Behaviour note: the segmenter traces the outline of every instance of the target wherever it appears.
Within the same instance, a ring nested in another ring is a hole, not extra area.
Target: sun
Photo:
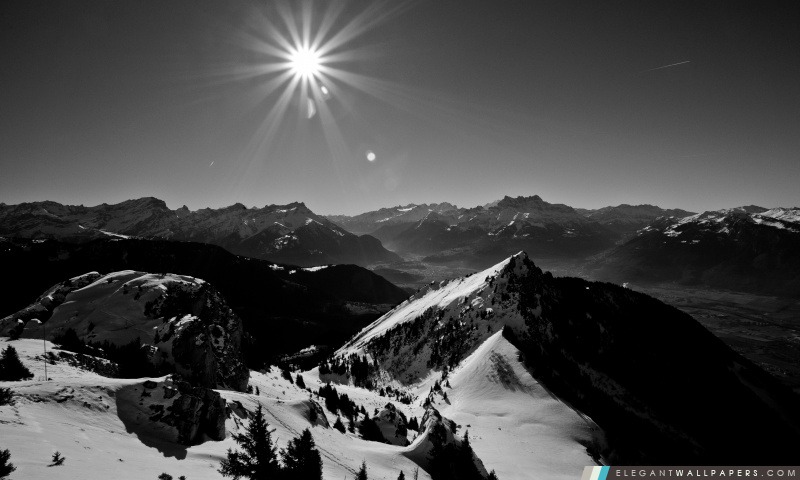
[[[297,49],[293,49],[290,53],[289,58],[290,67],[293,73],[300,78],[305,79],[318,76],[320,72],[321,62],[321,57],[319,53],[311,48],[302,47]]]

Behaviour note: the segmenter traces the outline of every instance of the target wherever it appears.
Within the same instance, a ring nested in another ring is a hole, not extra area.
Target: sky
[[[503,0],[253,2],[81,0],[53,2],[5,0],[0,8],[0,200],[8,204],[42,200],[90,206],[146,196],[161,198],[171,207],[216,208],[238,202],[250,207],[301,201],[320,214],[353,214],[388,206],[446,201],[469,208],[506,196],[539,195],[546,201],[585,208],[644,203],[700,211],[746,205],[800,207],[800,2],[662,1],[616,1],[594,2]],[[318,42],[319,70],[302,70],[277,51],[302,48],[304,34]]]

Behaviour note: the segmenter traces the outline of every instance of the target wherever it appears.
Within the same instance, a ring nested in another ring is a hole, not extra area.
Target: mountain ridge
[[[80,242],[107,236],[153,238],[182,241],[196,241],[220,246],[236,254],[305,266],[333,263],[352,263],[364,265],[380,261],[400,260],[397,255],[385,249],[375,237],[354,235],[321,216],[315,214],[302,202],[294,202],[284,205],[267,205],[262,208],[248,208],[239,203],[218,209],[209,208],[190,210],[184,206],[175,210],[169,209],[164,201],[153,197],[143,197],[114,204],[103,204],[91,207],[68,205],[47,201],[0,206],[0,235],[34,239],[54,238],[74,242]]]

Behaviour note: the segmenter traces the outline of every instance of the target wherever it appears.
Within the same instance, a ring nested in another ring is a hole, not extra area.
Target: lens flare
[[[320,74],[321,60],[320,56],[316,51],[306,47],[302,47],[302,48],[294,50],[289,54],[289,60],[292,72],[302,78],[307,79],[312,77],[316,77]]]

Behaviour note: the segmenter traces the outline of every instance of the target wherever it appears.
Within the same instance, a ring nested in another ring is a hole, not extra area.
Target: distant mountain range
[[[251,208],[238,204],[226,208],[191,211],[185,207],[171,211],[162,200],[147,198],[94,207],[68,206],[49,201],[0,206],[0,236],[33,240],[54,239],[70,243],[81,243],[102,238],[108,239],[133,237],[141,239],[197,242],[216,245],[238,255],[307,267],[330,264],[354,264],[376,268],[394,280],[411,285],[425,277],[418,271],[404,270],[403,259],[413,259],[419,265],[437,265],[482,270],[502,258],[522,250],[531,252],[538,262],[562,272],[617,282],[672,283],[788,296],[800,296],[800,248],[800,209],[749,206],[697,214],[679,209],[666,209],[651,205],[621,205],[591,210],[550,203],[537,196],[508,198],[466,209],[449,203],[409,205],[376,210],[353,216],[333,215],[325,217],[313,213],[302,203]]]
[[[564,204],[551,204],[535,195],[531,197],[507,197],[487,205],[470,208],[460,208],[448,203],[413,205],[382,209],[354,216],[329,216],[330,220],[353,232],[368,233],[380,239],[387,248],[397,252],[424,255],[428,261],[439,263],[456,263],[481,268],[501,257],[523,250],[535,252],[537,257],[574,258],[601,252],[663,215],[688,215],[692,213],[681,210],[666,210],[650,205],[606,207],[598,210],[575,209]]]
[[[205,209],[190,211],[186,206],[172,211],[162,200],[147,197],[112,205],[104,204],[92,207],[69,206],[49,201],[10,205],[0,204],[0,235],[28,239],[56,239],[72,242],[80,242],[104,237],[157,239],[201,242],[220,246],[235,254],[304,266],[310,266],[334,263],[350,263],[364,265],[380,261],[400,260],[397,255],[385,249],[375,237],[354,235],[321,216],[316,215],[302,203],[293,203],[286,205],[269,205],[262,208],[246,208],[242,203],[219,209]]]
[[[700,285],[744,291],[795,296],[800,295],[800,208],[777,208],[769,210],[754,206],[706,212],[681,218],[661,217],[636,233],[630,240],[598,256],[587,264],[587,272],[597,278],[618,282],[676,282],[689,285]]]

